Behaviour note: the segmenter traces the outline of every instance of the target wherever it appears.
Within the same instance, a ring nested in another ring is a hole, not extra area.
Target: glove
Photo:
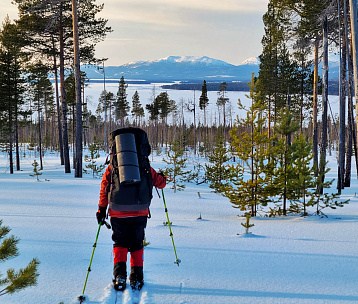
[[[160,175],[163,179],[164,181],[160,184],[162,184],[162,186],[156,185],[157,186],[160,188],[164,188],[167,182],[167,178],[168,180],[167,176],[165,176],[164,172],[160,170],[158,171],[158,175]]]
[[[106,209],[108,208],[104,207],[101,207],[101,205],[96,213],[96,217],[99,225],[100,224],[103,225],[106,217]]]

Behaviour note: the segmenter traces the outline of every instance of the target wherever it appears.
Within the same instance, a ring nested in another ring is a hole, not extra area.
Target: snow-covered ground
[[[164,189],[178,255],[182,262],[179,267],[174,263],[175,259],[168,227],[163,225],[166,220],[162,201],[155,193],[151,208],[152,217],[148,222],[146,233],[150,245],[145,248],[145,286],[140,297],[140,304],[192,304],[275,303],[294,304],[313,303],[358,303],[358,199],[356,195],[358,183],[353,175],[353,186],[344,190],[343,196],[351,200],[349,205],[336,210],[326,210],[329,218],[291,216],[279,218],[255,218],[251,236],[245,236],[241,224],[244,220],[225,198],[211,192],[208,186],[189,184],[184,191],[174,193],[169,189]],[[56,155],[45,155],[44,170],[39,182],[29,175],[32,171],[33,154],[23,161],[23,171],[8,175],[8,162],[5,154],[0,154],[0,217],[4,224],[12,228],[12,233],[21,239],[19,244],[20,256],[1,264],[2,274],[10,267],[22,268],[35,256],[41,261],[38,286],[29,288],[13,295],[4,295],[0,300],[1,304],[68,304],[77,303],[76,298],[81,295],[97,228],[96,213],[100,181],[88,175],[81,179],[75,179],[72,174],[64,174]],[[112,244],[110,231],[102,227],[85,294],[90,304],[114,304],[116,295],[110,287],[112,276]],[[117,303],[132,303],[130,291],[117,295]],[[154,168],[164,167],[161,156],[154,156],[152,164]],[[336,171],[332,170],[328,177],[335,177]],[[328,161],[334,168],[335,158]]]

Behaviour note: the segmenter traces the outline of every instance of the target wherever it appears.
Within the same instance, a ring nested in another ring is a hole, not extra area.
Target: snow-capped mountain
[[[234,65],[224,61],[205,56],[170,56],[151,61],[140,61],[128,63],[120,66],[109,66],[105,67],[106,79],[114,79],[118,80],[123,75],[127,81],[167,82],[181,81],[182,82],[193,82],[200,83],[204,80],[212,82],[219,82],[223,81],[230,82],[240,82],[249,83],[253,72],[257,77],[259,70],[259,66],[260,62],[258,57],[250,57],[245,60],[239,65]],[[330,54],[329,61],[329,81],[337,81],[339,73],[339,57],[335,54]],[[88,78],[93,80],[103,78],[103,71],[94,66],[87,66],[84,70],[87,74]]]
[[[250,57],[246,59],[240,64],[243,65],[259,65],[260,63],[259,58],[257,57]]]
[[[126,79],[152,81],[201,81],[205,79],[212,81],[249,81],[251,77],[252,73],[258,74],[258,64],[251,59],[239,65],[234,65],[221,60],[216,59],[205,56],[171,56],[152,61],[142,61],[134,62],[118,66],[111,66],[105,67],[106,79],[119,79],[122,75]],[[87,76],[91,79],[101,79],[103,76],[103,72],[98,70],[96,66],[86,67]]]

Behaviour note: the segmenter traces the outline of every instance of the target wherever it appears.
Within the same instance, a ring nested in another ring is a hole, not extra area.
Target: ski
[[[132,304],[138,304],[140,303],[141,295],[141,289],[133,288],[131,288],[132,292]]]
[[[112,289],[115,295],[112,299],[114,298],[114,304],[132,304],[132,295],[130,291],[130,288],[126,288],[123,290],[116,290],[113,286],[113,289]]]
[[[118,296],[118,294],[119,292],[115,290],[115,303],[113,304],[117,304]]]

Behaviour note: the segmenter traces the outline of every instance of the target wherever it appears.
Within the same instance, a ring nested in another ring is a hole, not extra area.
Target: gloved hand
[[[161,170],[159,170],[158,173],[158,175],[160,175],[165,178],[167,177],[165,176],[163,171]]]
[[[108,208],[104,207],[101,207],[101,205],[96,213],[96,217],[99,225],[100,224],[103,225],[106,217],[106,209]]]

